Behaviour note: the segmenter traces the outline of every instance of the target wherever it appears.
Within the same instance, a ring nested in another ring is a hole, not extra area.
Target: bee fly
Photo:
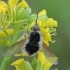
[[[37,20],[36,18],[36,22],[34,26],[32,27],[30,32],[29,33],[25,33],[26,37],[26,38],[16,43],[3,51],[2,54],[3,57],[8,56],[9,56],[13,55],[17,53],[21,50],[22,54],[24,54],[29,53],[27,54],[31,55],[35,53],[40,49],[39,44],[41,45],[42,45],[42,41],[41,39],[42,39],[41,35],[42,35],[39,28],[37,24]],[[40,44],[40,43],[41,43],[41,44]]]
[[[28,38],[28,42],[25,44],[26,47],[25,47],[25,50],[28,52],[29,55],[35,54],[34,53],[36,53],[38,50],[41,50],[42,47],[41,47],[42,46],[42,42],[43,40],[42,40],[42,34],[41,35],[40,28],[38,27],[38,25],[37,25],[37,19],[36,19],[36,22],[35,25],[32,27]],[[37,17],[38,18],[38,17]],[[41,45],[41,46],[40,45]],[[40,46],[40,47],[39,46]]]
[[[2,52],[2,56],[4,57],[7,56],[11,56],[17,53],[21,50],[22,55],[23,54],[27,54],[26,53],[30,55],[32,55],[38,51],[39,50],[44,52],[48,60],[49,61],[53,63],[53,64],[57,64],[56,59],[57,61],[57,57],[51,52],[47,46],[43,41],[43,36],[41,32],[40,33],[40,28],[39,28],[37,23],[38,15],[37,16],[36,23],[35,24],[31,29],[30,33],[28,34],[27,34],[26,38],[16,43],[8,48]],[[46,47],[47,47],[47,48],[46,49]]]

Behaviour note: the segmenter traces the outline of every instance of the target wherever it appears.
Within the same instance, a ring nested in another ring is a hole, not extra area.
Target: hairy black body
[[[25,48],[26,50],[29,54],[30,55],[32,55],[33,54],[39,50],[39,46],[38,42],[40,41],[40,34],[36,31],[35,31],[31,33],[30,36],[28,43],[27,43]]]

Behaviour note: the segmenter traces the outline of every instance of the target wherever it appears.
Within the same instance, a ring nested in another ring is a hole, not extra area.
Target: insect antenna
[[[38,26],[37,22],[38,18],[38,14],[37,13],[36,22],[35,20],[35,25]]]

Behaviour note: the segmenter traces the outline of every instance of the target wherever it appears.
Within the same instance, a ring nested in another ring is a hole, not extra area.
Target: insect
[[[36,22],[34,26],[32,27],[30,32],[26,37],[26,38],[16,43],[3,51],[2,54],[3,57],[7,56],[11,56],[17,53],[21,50],[21,53],[24,54],[28,53],[28,55],[32,55],[38,51],[39,50],[44,52],[45,53],[48,60],[49,61],[53,63],[53,64],[57,64],[57,60],[56,62],[57,58],[50,50],[49,50],[47,46],[43,41],[43,36],[41,32],[40,33],[40,29],[37,24],[38,15],[36,21]],[[47,47],[47,48],[46,49],[46,47]]]

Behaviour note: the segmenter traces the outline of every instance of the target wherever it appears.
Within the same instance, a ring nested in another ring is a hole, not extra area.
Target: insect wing
[[[58,63],[58,57],[55,56],[47,46],[44,42],[43,44],[44,50],[44,52],[48,61],[55,65],[59,64]]]
[[[7,56],[11,56],[17,53],[21,50],[22,45],[26,42],[26,39],[22,40],[14,44],[8,48],[3,51],[2,54],[3,57]]]

